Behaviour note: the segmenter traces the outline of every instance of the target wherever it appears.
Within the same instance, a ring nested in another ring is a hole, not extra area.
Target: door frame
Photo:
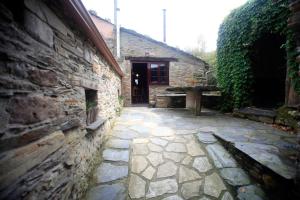
[[[145,75],[147,78],[146,77],[146,82],[147,84],[145,88],[147,89],[147,100],[146,104],[149,104],[150,99],[148,98],[150,98],[149,89],[150,89],[149,84],[149,72],[148,74],[149,68],[149,62],[145,61],[147,62],[139,61],[130,61],[131,68],[130,69],[130,78],[131,84],[130,82],[131,90],[130,88],[131,94],[130,93],[131,99],[131,104],[139,104],[137,103],[133,103],[133,97],[132,99],[133,91],[133,76],[132,78],[133,66],[135,64],[145,64],[146,66],[146,71]]]

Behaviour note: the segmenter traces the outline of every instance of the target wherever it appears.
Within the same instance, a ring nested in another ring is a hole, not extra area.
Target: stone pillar
[[[202,92],[190,91],[188,91],[186,95],[186,108],[192,110],[196,116],[199,116],[201,112],[202,104]]]
[[[195,92],[195,115],[198,116],[201,114],[202,104],[202,92]]]
[[[192,91],[188,91],[186,94],[186,108],[192,110],[196,109],[195,108],[195,96],[193,92]]]

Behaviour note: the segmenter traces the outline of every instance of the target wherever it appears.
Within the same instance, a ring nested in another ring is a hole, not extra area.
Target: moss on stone
[[[277,122],[278,124],[288,126],[296,130],[298,130],[300,128],[298,123],[299,121],[300,112],[292,108],[285,106],[283,106],[278,109],[277,110],[276,124]]]

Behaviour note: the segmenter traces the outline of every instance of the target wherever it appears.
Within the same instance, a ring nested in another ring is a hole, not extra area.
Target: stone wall
[[[131,105],[131,65],[130,61],[124,59],[126,56],[137,57],[142,57],[171,58],[175,58],[179,61],[171,61],[169,67],[169,85],[159,85],[161,86],[153,85],[149,85],[149,100],[153,102],[156,98],[155,94],[162,93],[166,93],[165,89],[169,87],[179,87],[194,86],[200,84],[203,80],[205,73],[208,69],[208,65],[201,60],[193,56],[178,49],[169,46],[161,42],[157,41],[135,32],[127,29],[121,28],[120,34],[121,36],[121,59],[118,61],[120,62],[124,72],[126,74],[123,78],[122,82],[123,86],[123,95],[125,99],[125,105]]]
[[[107,44],[111,51],[115,56],[116,58],[116,49],[115,32],[115,28],[114,24],[113,24],[106,20],[99,17],[92,13],[90,13],[92,19],[94,23],[98,29],[101,33],[101,34],[105,40],[106,44]]]
[[[68,13],[64,13],[59,1],[45,1],[25,0],[23,4],[6,1],[0,3],[0,100],[0,199],[79,199],[87,188],[88,176],[97,160],[101,145],[108,134],[119,107],[118,96],[121,92],[121,78],[114,71],[89,40],[80,30],[72,17],[68,18]],[[98,129],[92,132],[86,132],[86,108],[85,89],[94,89],[98,96],[98,118],[106,122]]]
[[[292,14],[289,20],[289,27],[293,29],[295,33],[297,45],[297,49],[296,50],[298,54],[297,58],[296,59],[297,63],[299,63],[299,77],[300,75],[300,1],[298,0],[290,0],[290,9],[292,13]],[[297,162],[297,178],[296,183],[298,187],[297,189],[297,193],[299,196],[300,199],[300,176],[300,130],[298,130],[298,148],[299,150]],[[298,99],[297,103],[299,103],[300,99],[298,94],[297,96],[298,96],[297,100]]]

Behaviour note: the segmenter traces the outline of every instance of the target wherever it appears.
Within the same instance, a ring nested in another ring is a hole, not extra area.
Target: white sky
[[[121,26],[134,30],[142,34],[147,35],[157,40],[162,41],[163,39],[163,20],[162,9],[167,8],[167,44],[183,49],[197,46],[197,39],[199,36],[203,37],[206,42],[207,51],[215,50],[218,33],[218,29],[223,20],[233,9],[238,7],[245,3],[248,0],[118,0],[120,10],[119,19]],[[113,18],[114,0],[82,0],[87,9],[94,9],[101,18],[109,18],[113,23]]]

